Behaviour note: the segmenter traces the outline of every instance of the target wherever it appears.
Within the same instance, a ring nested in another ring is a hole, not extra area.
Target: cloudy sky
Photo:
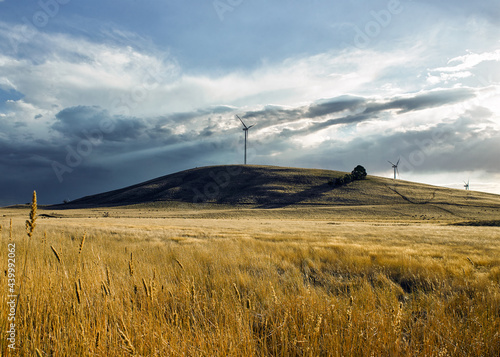
[[[189,168],[243,162],[243,134],[236,114],[249,124],[257,124],[249,132],[249,164],[322,168],[349,171],[359,163],[371,174],[392,177],[392,167],[387,161],[400,161],[400,179],[463,189],[463,181],[470,179],[472,189],[500,194],[500,3],[496,0],[308,0],[271,1],[255,0],[100,0],[0,0],[0,205],[28,202],[35,188],[42,203],[55,203],[125,186]]]

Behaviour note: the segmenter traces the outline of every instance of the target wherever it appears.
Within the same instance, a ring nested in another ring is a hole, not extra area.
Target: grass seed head
[[[78,282],[75,282],[75,290],[78,303],[78,304],[82,304],[81,303],[80,288]]]
[[[241,302],[241,295],[237,287],[236,283],[233,283],[233,286],[239,301]]]
[[[37,200],[36,191],[33,191],[33,195],[32,200],[30,212],[30,219],[26,221],[26,228],[28,236],[31,238],[34,232],[36,226],[37,212]]]
[[[60,256],[55,248],[51,245],[50,247],[53,252],[59,263],[62,263],[61,257]]]
[[[86,237],[86,233],[84,233],[82,239],[82,240],[79,247],[79,254],[83,253],[82,252],[83,247],[85,242]]]
[[[150,293],[148,285],[145,280],[144,277],[142,280],[144,289],[146,294],[146,296],[148,296],[149,298],[150,294]]]

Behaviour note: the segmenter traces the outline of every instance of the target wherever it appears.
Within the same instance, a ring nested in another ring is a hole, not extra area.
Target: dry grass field
[[[322,215],[297,219],[298,212],[255,210],[251,215],[237,210],[188,210],[130,209],[82,210],[52,212],[40,210],[33,238],[27,237],[24,225],[30,209],[0,209],[2,267],[6,267],[8,241],[16,243],[18,283],[27,251],[26,269],[16,318],[17,332],[17,353],[9,353],[4,333],[1,342],[1,355],[82,356],[406,356],[499,356],[500,349],[500,232],[498,227],[453,226],[443,222],[326,220]],[[6,295],[2,292],[1,327],[7,326]],[[1,273],[0,286],[6,291],[7,277]],[[10,218],[12,222],[12,240],[9,236]]]
[[[1,335],[0,352],[4,356],[500,356],[500,229],[498,225],[500,201],[495,195],[469,194],[451,190],[448,198],[440,190],[428,197],[428,189],[401,183],[399,189],[407,199],[387,202],[391,189],[374,181],[384,202],[371,205],[286,205],[273,209],[254,206],[205,205],[201,208],[183,202],[143,204],[128,207],[73,209],[40,208],[32,238],[26,234],[25,222],[29,217],[30,207],[0,208],[1,239],[0,318],[2,329],[8,327],[8,244],[15,244],[16,292],[20,294],[16,318],[16,351],[10,351],[6,333]]]

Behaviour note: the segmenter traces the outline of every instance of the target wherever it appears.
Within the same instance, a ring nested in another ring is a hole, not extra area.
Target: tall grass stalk
[[[29,255],[31,245],[31,239],[34,233],[36,225],[37,213],[37,198],[36,191],[33,191],[31,206],[30,207],[29,220],[26,220],[26,226],[27,234],[29,238],[27,242],[25,242],[24,247],[25,252],[24,259],[22,274],[20,282],[19,291],[17,295],[15,309],[17,315],[17,308],[18,310],[19,301],[22,295],[24,283],[26,275],[26,267]],[[11,221],[10,226],[11,236],[12,234],[12,218]]]

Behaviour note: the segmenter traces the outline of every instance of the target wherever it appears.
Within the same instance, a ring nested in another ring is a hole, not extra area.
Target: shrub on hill
[[[353,180],[358,180],[365,179],[367,175],[367,173],[364,167],[360,165],[357,165],[351,173],[352,177],[353,175]]]
[[[367,173],[364,167],[358,164],[350,174],[347,174],[339,178],[334,178],[329,180],[328,184],[335,187],[344,185],[357,180],[361,180],[366,178],[367,174]]]

